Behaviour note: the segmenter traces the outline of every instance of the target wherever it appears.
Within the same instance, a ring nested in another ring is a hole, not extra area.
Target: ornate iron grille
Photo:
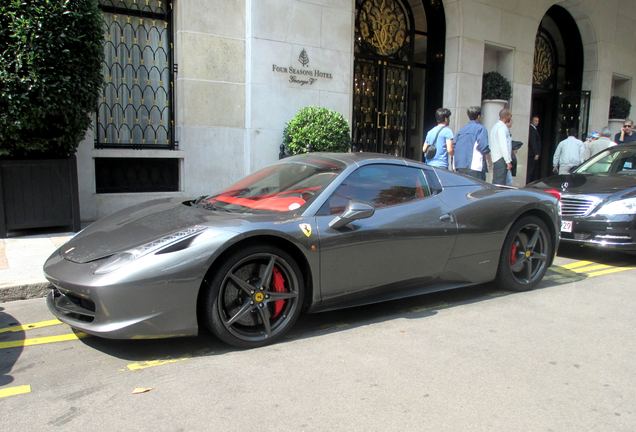
[[[409,74],[408,68],[400,65],[391,65],[385,67],[385,72],[384,123],[383,145],[382,152],[399,156],[404,155],[406,145],[407,123],[407,102]]]
[[[414,27],[413,18],[407,3],[399,0],[356,0],[356,22],[353,102],[353,140],[354,150],[369,151],[398,155],[404,155],[409,137],[407,129],[408,113],[408,98],[411,75],[410,66],[413,61],[414,39]]]
[[[355,49],[357,54],[364,54],[402,61],[411,61],[413,49],[413,26],[412,19],[404,3],[394,0],[357,0],[356,5],[357,15]]]
[[[380,127],[381,118],[381,113],[378,108],[379,88],[379,65],[371,61],[359,60],[355,62],[353,98],[354,98],[353,111],[353,146],[355,151],[371,151],[378,152],[377,141],[377,131]]]
[[[173,92],[173,71],[171,19],[171,3],[167,0],[98,0],[103,13],[104,31],[104,59],[102,64],[104,83],[97,111],[96,133],[95,144],[97,148],[141,148],[174,149],[176,145],[174,138],[174,120],[172,108]]]
[[[539,31],[536,36],[535,43],[534,65],[533,72],[533,85],[544,87],[551,87],[553,83],[556,63],[555,50],[549,36],[544,31]]]

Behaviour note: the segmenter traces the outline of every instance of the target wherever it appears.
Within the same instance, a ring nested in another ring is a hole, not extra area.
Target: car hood
[[[528,187],[540,189],[555,189],[564,194],[579,194],[599,196],[603,198],[616,193],[628,190],[632,188],[636,188],[636,178],[630,176],[610,175],[592,175],[570,174],[568,175],[558,175],[539,180],[527,186]]]
[[[246,215],[225,212],[213,211],[191,206],[187,203],[171,199],[161,199],[152,201],[119,211],[90,225],[59,249],[64,258],[77,263],[85,263],[109,256],[138,246],[195,225],[206,226],[239,233],[245,229],[245,225],[256,220],[269,220],[282,217],[278,215]]]

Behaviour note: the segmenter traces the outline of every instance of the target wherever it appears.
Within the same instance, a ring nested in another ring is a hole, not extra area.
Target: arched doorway
[[[445,37],[445,21],[442,1],[404,0],[356,0],[355,54],[353,88],[352,138],[354,150],[384,153],[415,158],[421,158],[421,143],[424,129],[434,122],[433,111],[442,104]]]
[[[567,136],[568,128],[576,127],[581,138],[587,134],[587,127],[589,115],[590,91],[582,91],[583,67],[583,47],[580,33],[577,24],[569,12],[561,6],[554,5],[547,11],[540,24],[536,35],[535,44],[531,114],[539,116],[541,122],[539,129],[542,144],[539,176],[543,177],[551,174],[552,164],[552,157],[558,143]]]

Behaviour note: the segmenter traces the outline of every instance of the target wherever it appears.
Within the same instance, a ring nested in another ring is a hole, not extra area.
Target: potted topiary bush
[[[300,109],[297,113],[287,124],[284,130],[280,157],[309,152],[345,152],[350,150],[350,132],[349,125],[341,114],[323,107],[309,106]]]
[[[13,0],[0,2],[0,237],[6,237],[8,231],[43,227],[64,226],[78,231],[80,225],[75,151],[91,122],[90,113],[95,111],[99,89],[102,83],[101,63],[102,55],[102,18],[96,0],[42,0],[27,2]]]
[[[498,72],[492,71],[483,74],[482,85],[482,121],[488,130],[496,123],[499,118],[499,111],[507,105],[511,95],[511,86],[510,81]]]

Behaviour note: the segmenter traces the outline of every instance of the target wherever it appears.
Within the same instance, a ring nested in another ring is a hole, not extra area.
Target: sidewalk
[[[50,285],[44,277],[42,267],[47,258],[59,247],[72,237],[73,233],[58,233],[51,233],[0,239],[0,303],[10,301],[44,296],[48,291]]]

